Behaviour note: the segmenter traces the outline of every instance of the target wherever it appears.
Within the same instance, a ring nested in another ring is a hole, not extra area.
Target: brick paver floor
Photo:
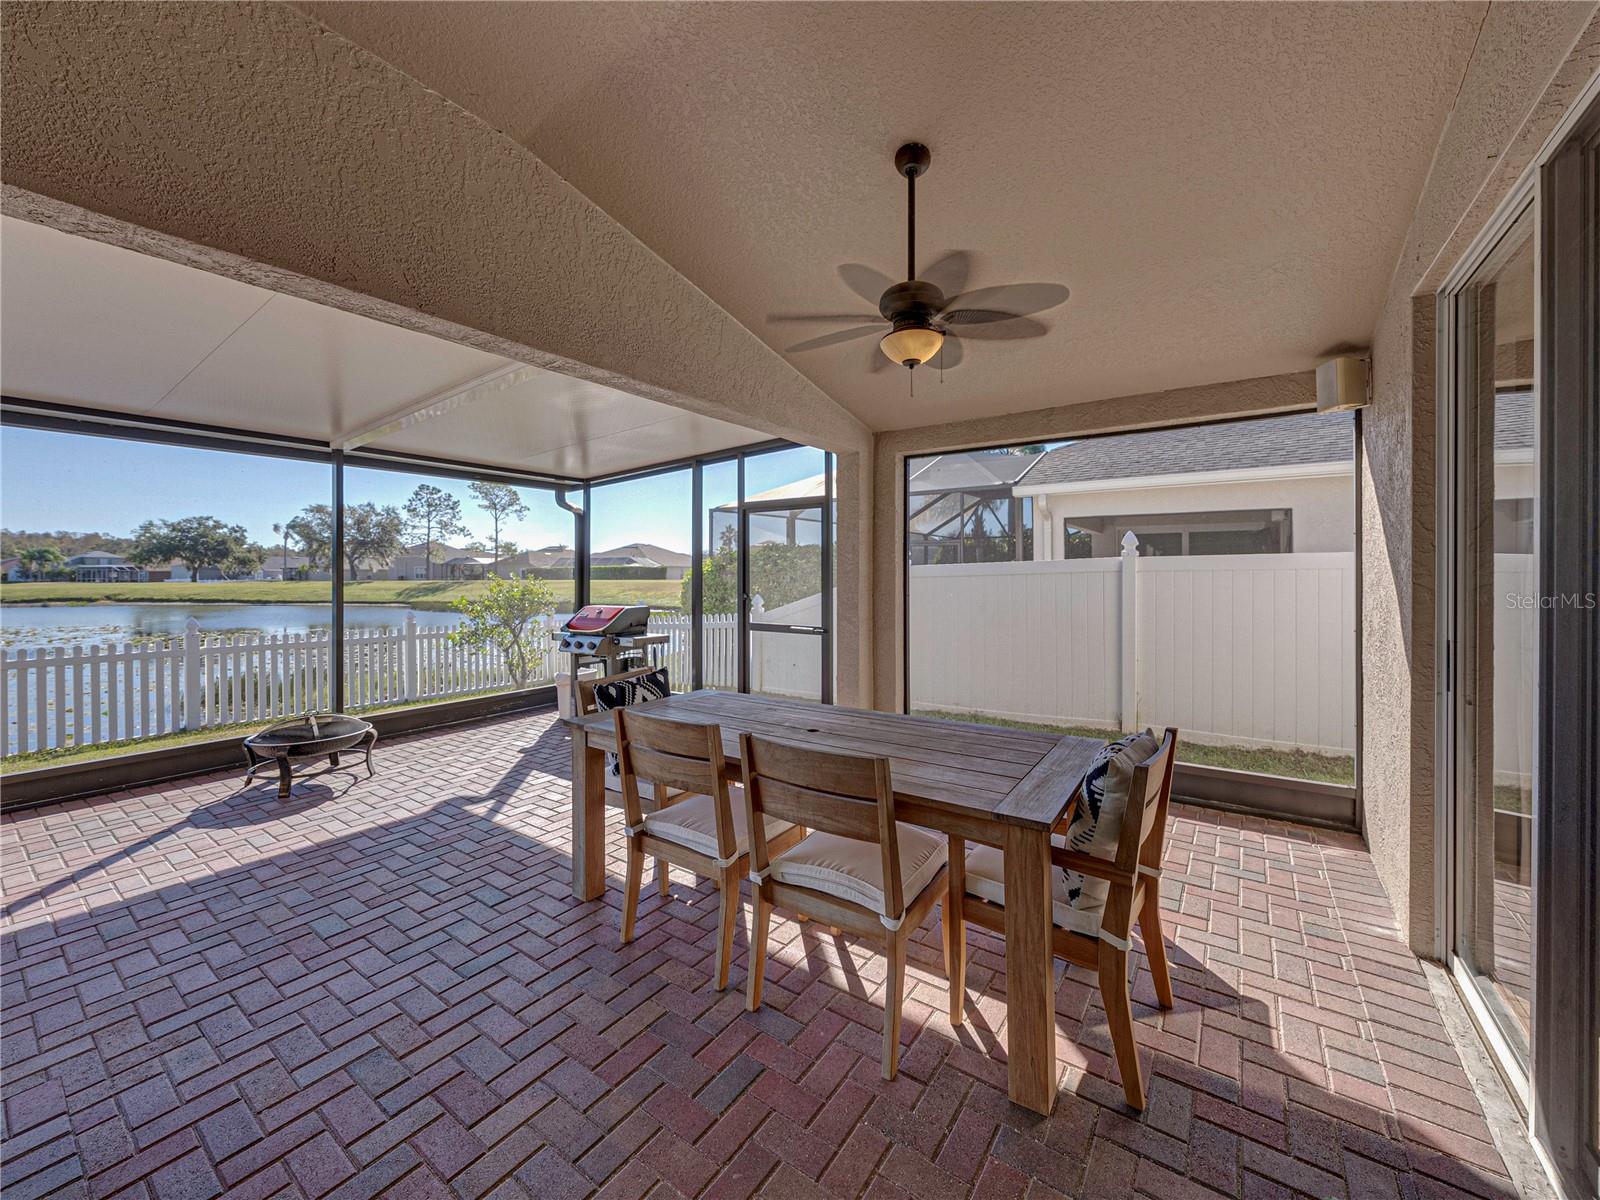
[[[14,814],[3,819],[5,1196],[206,1198],[211,1196],[706,1197],[1204,1197],[1413,1197],[1514,1195],[1418,965],[1401,943],[1367,855],[1356,838],[1190,809],[1175,813],[1164,886],[1177,1009],[1159,1014],[1140,958],[1137,1029],[1152,1080],[1146,1114],[1124,1108],[1096,990],[1087,974],[1064,973],[1057,996],[1061,1098],[1047,1120],[1005,1100],[1003,955],[994,939],[974,931],[968,1025],[953,1032],[946,1019],[936,917],[915,946],[899,1080],[878,1080],[882,959],[814,925],[776,924],[764,1012],[742,1012],[743,932],[730,991],[709,988],[716,895],[683,875],[665,902],[647,887],[636,943],[618,949],[619,889],[588,905],[570,900],[565,737],[547,713],[384,742],[375,781],[348,772],[309,776],[281,803],[270,781],[241,791],[235,773]]]

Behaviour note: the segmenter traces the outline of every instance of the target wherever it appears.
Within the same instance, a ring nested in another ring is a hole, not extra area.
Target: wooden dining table
[[[669,696],[644,705],[653,715],[721,727],[730,780],[740,778],[739,734],[747,732],[821,750],[888,757],[899,819],[948,834],[953,854],[964,854],[966,840],[1001,847],[1005,865],[1007,1036],[1009,1093],[1011,1100],[1043,1115],[1052,1111],[1056,1090],[1050,835],[1103,742],[1093,739],[860,710],[748,694],[704,691]],[[571,732],[573,895],[584,902],[601,898],[605,887],[605,752],[615,750],[613,716],[608,712],[566,719]]]

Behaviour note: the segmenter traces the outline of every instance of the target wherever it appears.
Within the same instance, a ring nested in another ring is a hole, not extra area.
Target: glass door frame
[[[1537,212],[1531,183],[1510,198],[1448,278],[1437,299],[1437,556],[1438,582],[1435,685],[1437,840],[1435,857],[1437,957],[1447,965],[1471,1015],[1524,1114],[1531,1108],[1531,1039],[1521,1041],[1506,1026],[1511,1018],[1497,999],[1484,994],[1482,964],[1474,966],[1462,950],[1475,911],[1472,893],[1477,881],[1471,841],[1478,747],[1477,665],[1481,658],[1474,612],[1460,602],[1482,588],[1475,565],[1476,543],[1466,540],[1478,525],[1473,477],[1484,445],[1471,393],[1481,362],[1475,322],[1480,312],[1469,286],[1500,252],[1520,222],[1532,223],[1525,236],[1538,248]],[[1537,992],[1540,931],[1535,927],[1532,989]],[[1543,448],[1535,434],[1534,477],[1540,479]],[[1542,884],[1536,856],[1529,891],[1536,898]],[[1535,366],[1534,404],[1540,403],[1538,370]],[[1540,264],[1536,251],[1534,266],[1537,295]],[[1535,326],[1535,359],[1543,333]],[[1534,792],[1541,791],[1535,762]],[[1545,682],[1536,676],[1536,693]]]
[[[739,692],[750,693],[750,657],[752,633],[764,632],[819,637],[820,641],[820,703],[832,705],[833,701],[833,530],[833,480],[830,455],[825,472],[825,490],[823,496],[741,502],[739,506],[738,533],[739,558],[738,573],[739,607]],[[795,511],[815,508],[818,514],[820,555],[820,578],[819,625],[805,626],[751,621],[750,616],[750,518],[752,514]]]

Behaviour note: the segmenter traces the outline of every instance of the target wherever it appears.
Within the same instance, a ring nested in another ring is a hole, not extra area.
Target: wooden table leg
[[[580,901],[597,900],[603,895],[605,880],[604,810],[605,765],[604,752],[590,745],[583,729],[573,729],[571,746],[572,828],[572,895]]]
[[[1052,1111],[1056,1090],[1055,1026],[1054,1017],[1051,888],[1048,830],[1008,826],[1005,833],[1004,860],[1006,967],[1009,1094],[1011,1101],[1047,1116]]]

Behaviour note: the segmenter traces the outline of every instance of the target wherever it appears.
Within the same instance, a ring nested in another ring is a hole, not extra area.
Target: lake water
[[[325,605],[267,604],[157,604],[30,605],[0,604],[0,645],[13,649],[112,642],[181,639],[190,616],[198,621],[202,634],[213,636],[251,632],[301,634],[330,628],[332,610]],[[404,605],[346,605],[345,622],[347,628],[403,627],[408,612],[414,615],[420,628],[455,627],[463,618],[453,611],[414,610]]]

